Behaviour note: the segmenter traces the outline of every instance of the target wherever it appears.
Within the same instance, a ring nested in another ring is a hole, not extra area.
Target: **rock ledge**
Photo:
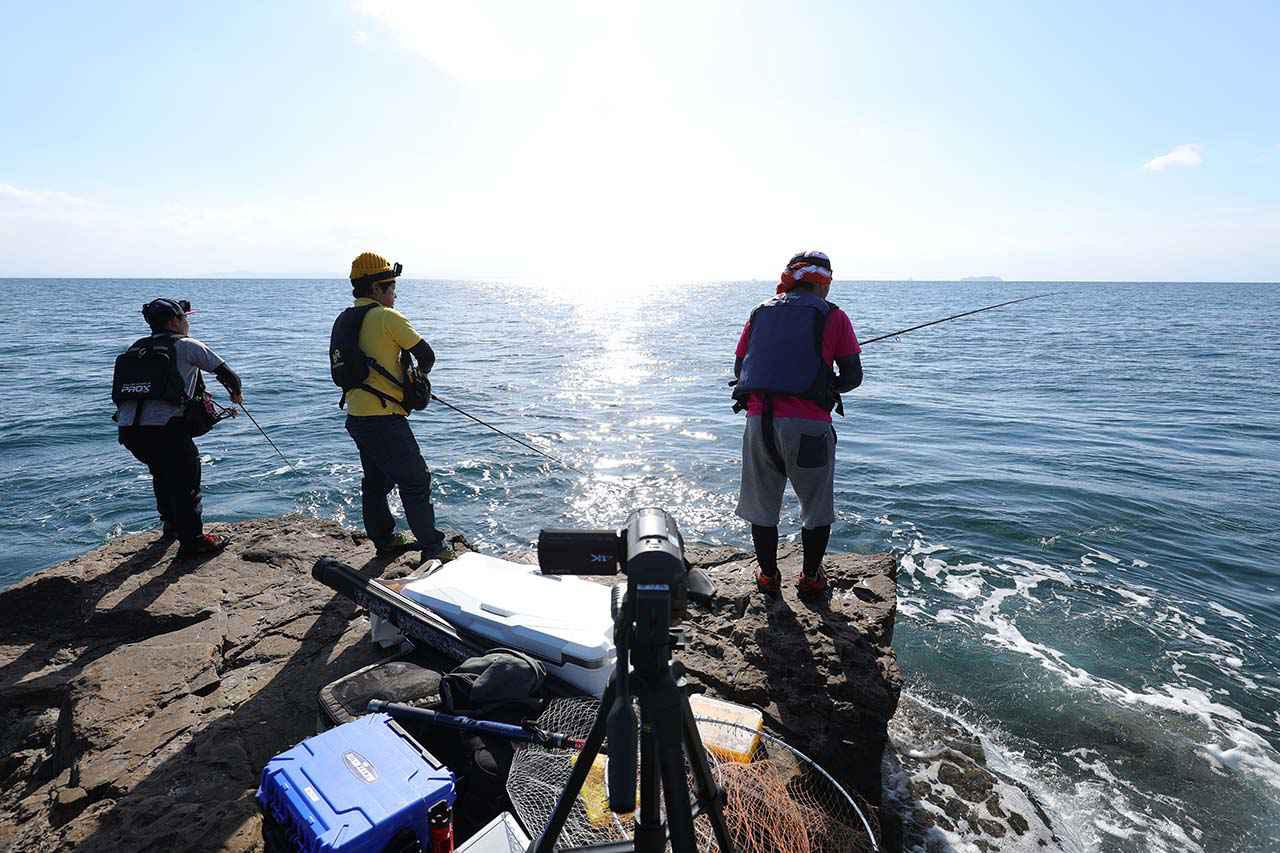
[[[380,561],[363,535],[314,519],[293,516],[210,527],[233,535],[229,550],[204,562],[175,560],[176,545],[154,542],[154,534],[127,537],[30,577],[0,595],[0,851],[249,851],[262,849],[254,794],[260,769],[270,757],[315,732],[316,693],[324,684],[386,656],[366,639],[368,620],[352,604],[309,578],[316,558],[329,553],[372,576],[397,577],[413,569],[410,557]],[[800,603],[789,584],[780,598],[768,601],[754,591],[755,559],[732,549],[690,548],[689,559],[712,574],[722,601],[714,610],[691,612],[688,647],[678,654],[693,680],[714,695],[762,707],[769,726],[821,762],[877,809],[881,800],[880,767],[902,681],[890,644],[896,607],[893,559],[887,555],[830,557],[834,593],[829,602]],[[798,546],[785,546],[780,556],[785,578],[793,579],[799,569]],[[467,548],[461,537],[454,536],[455,551]]]

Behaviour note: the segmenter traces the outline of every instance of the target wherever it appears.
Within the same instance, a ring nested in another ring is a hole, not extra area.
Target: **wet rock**
[[[972,735],[960,727],[955,719],[903,694],[890,727],[891,746],[885,753],[886,796],[884,818],[893,841],[887,846],[903,849],[977,850],[1022,851],[1064,850],[1046,814],[1029,790],[985,765],[986,755]]]

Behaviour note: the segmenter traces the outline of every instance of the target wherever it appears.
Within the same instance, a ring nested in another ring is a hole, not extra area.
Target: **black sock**
[[[812,577],[820,570],[828,544],[831,529],[830,525],[802,530],[803,560],[803,570],[805,574]]]
[[[778,574],[777,559],[778,527],[774,526],[769,527],[752,524],[752,531],[753,544],[761,572],[767,575],[774,575]]]

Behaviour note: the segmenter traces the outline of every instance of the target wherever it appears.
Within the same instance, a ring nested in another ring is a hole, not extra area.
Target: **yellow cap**
[[[353,260],[351,267],[350,278],[353,282],[366,276],[373,275],[391,270],[392,266],[383,256],[370,252],[363,252]]]

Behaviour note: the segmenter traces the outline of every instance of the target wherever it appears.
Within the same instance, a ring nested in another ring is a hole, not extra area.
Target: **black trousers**
[[[165,531],[174,535],[183,543],[194,541],[202,535],[201,465],[198,449],[179,417],[164,426],[128,426],[119,428],[119,441],[151,472],[157,509]]]
[[[366,532],[373,542],[382,543],[391,539],[395,529],[395,520],[388,505],[388,495],[393,487],[398,489],[410,530],[423,549],[438,547],[446,537],[436,527],[436,518],[430,495],[431,476],[406,417],[396,415],[359,417],[348,415],[346,429],[358,448],[363,471],[361,486],[363,519]]]

